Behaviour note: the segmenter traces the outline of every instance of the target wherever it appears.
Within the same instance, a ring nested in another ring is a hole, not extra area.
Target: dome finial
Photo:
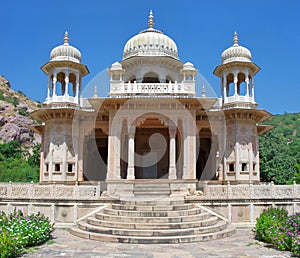
[[[234,46],[238,46],[238,36],[236,30],[234,33],[233,43],[234,41]]]
[[[64,45],[69,45],[69,40],[68,33],[69,32],[65,31],[64,41]]]
[[[150,10],[148,21],[148,28],[150,29],[154,27],[154,19],[152,10]]]

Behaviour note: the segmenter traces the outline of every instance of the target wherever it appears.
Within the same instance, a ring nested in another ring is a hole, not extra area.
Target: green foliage
[[[278,227],[282,226],[286,221],[288,217],[288,213],[285,209],[281,208],[274,208],[270,207],[272,208],[265,209],[257,219],[256,222],[256,226],[254,230],[257,239],[269,243],[271,243],[274,236],[272,235],[274,234],[273,230],[275,226]]]
[[[8,181],[16,182],[39,182],[39,154],[40,144],[34,145],[33,150],[31,155],[27,150],[22,150],[20,144],[16,141],[12,141],[8,143],[0,144],[0,182],[10,182]]]
[[[18,111],[19,115],[26,116],[30,115],[29,114],[28,110],[27,112],[26,109],[19,109]]]
[[[0,215],[0,250],[1,258],[11,257],[15,257],[22,253],[24,248],[34,246],[43,243],[48,239],[49,239],[53,230],[53,224],[49,220],[49,219],[39,213],[35,214],[31,214],[25,217],[22,212],[14,210],[14,212],[6,215],[3,211]]]
[[[17,97],[8,96],[4,95],[4,94],[1,90],[0,93],[0,100],[5,101],[14,105],[15,108],[19,103],[19,101]]]
[[[22,157],[22,155],[21,146],[19,142],[14,140],[15,141],[7,142],[9,143],[0,144],[0,148],[1,160],[10,159],[18,159]]]
[[[300,173],[299,169],[300,159],[300,113],[293,114],[277,115],[264,123],[275,126],[275,128],[259,137],[260,160],[261,180],[269,182],[273,180],[275,184],[281,184],[292,183],[294,179],[298,183],[300,183]]]
[[[30,165],[34,167],[39,167],[40,163],[40,152],[41,144],[37,143],[33,146],[32,153],[33,154],[28,157],[28,161],[29,165]]]
[[[276,248],[280,250],[285,250],[292,251],[295,256],[300,256],[300,213],[298,213],[288,216],[287,211],[281,208],[270,208],[263,211],[259,218],[257,218],[257,222],[254,230],[257,239],[271,244]]]

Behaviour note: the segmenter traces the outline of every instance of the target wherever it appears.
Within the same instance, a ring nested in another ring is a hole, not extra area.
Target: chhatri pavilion
[[[69,44],[69,35],[65,32],[64,43],[51,51],[50,60],[41,68],[48,77],[47,97],[41,108],[30,115],[42,123],[33,129],[42,135],[40,183],[59,183],[68,184],[101,181],[106,182],[108,194],[119,196],[134,196],[134,184],[140,182],[163,182],[170,185],[170,194],[178,190],[177,186],[188,185],[180,188],[184,194],[187,188],[194,188],[198,181],[207,180],[218,182],[253,183],[260,181],[258,135],[269,128],[258,124],[272,116],[263,109],[258,109],[255,99],[254,77],[260,69],[252,60],[251,52],[239,44],[237,33],[234,33],[233,45],[222,53],[222,62],[215,69],[213,73],[220,78],[220,98],[206,97],[204,87],[198,90],[202,95],[197,97],[196,90],[197,70],[191,62],[184,62],[179,59],[177,46],[171,38],[155,28],[153,15],[151,10],[147,28],[128,40],[124,47],[122,60],[111,65],[107,71],[110,77],[110,90],[107,97],[98,97],[96,89],[93,97],[87,98],[82,97],[83,87],[81,79],[89,73],[87,66],[81,63],[82,56],[79,50]]]

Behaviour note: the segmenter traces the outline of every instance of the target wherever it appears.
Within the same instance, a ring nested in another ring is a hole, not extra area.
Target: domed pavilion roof
[[[123,53],[123,60],[135,56],[169,56],[179,60],[177,47],[174,41],[169,37],[163,34],[161,31],[154,29],[154,19],[153,14],[151,9],[148,22],[148,29],[142,31],[138,34],[129,39],[125,45]]]

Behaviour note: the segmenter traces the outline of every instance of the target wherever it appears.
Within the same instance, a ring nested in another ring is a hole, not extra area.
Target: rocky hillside
[[[40,142],[40,136],[34,133],[26,126],[35,124],[35,122],[27,115],[31,112],[39,108],[40,104],[31,100],[27,97],[20,91],[15,91],[11,89],[10,83],[4,76],[0,76],[0,142],[9,142],[15,140],[19,142],[22,146],[30,146],[31,144]]]

